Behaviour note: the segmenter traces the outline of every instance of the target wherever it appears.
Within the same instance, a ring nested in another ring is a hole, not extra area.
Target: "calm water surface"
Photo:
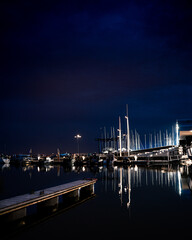
[[[34,166],[30,167],[12,167],[1,167],[0,178],[0,199],[3,199],[41,189],[88,177],[96,177],[98,180],[95,186],[95,196],[92,198],[74,207],[49,217],[30,226],[26,226],[23,230],[18,232],[10,237],[12,239],[34,239],[38,237],[45,239],[51,239],[55,238],[64,239],[75,239],[79,238],[86,239],[97,239],[107,237],[107,239],[116,239],[120,237],[126,238],[139,237],[150,237],[155,238],[159,236],[165,237],[169,235],[173,237],[187,237],[191,235],[192,197],[191,191],[189,187],[191,183],[190,167],[184,166],[145,167],[141,166],[119,167],[99,167],[88,168],[84,167],[79,168],[71,167],[65,168],[61,166],[41,167]]]

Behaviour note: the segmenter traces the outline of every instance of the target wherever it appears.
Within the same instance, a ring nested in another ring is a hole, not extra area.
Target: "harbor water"
[[[94,188],[94,195],[72,206],[49,215],[42,219],[34,218],[28,222],[23,221],[23,226],[18,229],[11,232],[7,232],[4,237],[8,239],[33,239],[41,237],[44,239],[81,239],[98,239],[102,237],[107,237],[107,239],[116,239],[120,237],[126,238],[135,237],[164,237],[168,235],[176,237],[186,237],[190,236],[192,210],[191,175],[191,167],[179,165],[151,166],[136,166],[116,167],[94,166],[90,168],[85,166],[81,167],[76,167],[72,166],[64,167],[59,165],[49,166],[34,166],[17,167],[13,166],[2,166],[0,173],[0,200],[69,182],[86,178],[98,178]]]

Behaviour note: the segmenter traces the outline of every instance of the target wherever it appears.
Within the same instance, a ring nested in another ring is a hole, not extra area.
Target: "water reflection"
[[[174,229],[176,225],[185,230],[186,224],[190,225],[187,216],[191,216],[192,212],[191,202],[192,198],[191,192],[192,186],[192,170],[191,166],[185,165],[150,166],[146,167],[137,165],[122,167],[117,167],[93,166],[90,168],[86,166],[77,166],[49,165],[43,166],[32,165],[17,168],[11,165],[10,167],[2,169],[0,177],[0,195],[1,199],[37,190],[88,177],[94,177],[98,179],[95,185],[95,192],[96,196],[92,202],[88,200],[84,205],[77,205],[77,208],[72,209],[65,214],[61,211],[58,218],[54,214],[54,219],[50,222],[56,226],[51,228],[63,231],[63,225],[68,226],[64,229],[74,226],[81,231],[82,227],[81,222],[87,224],[91,232],[95,232],[95,225],[100,229],[104,230],[103,226],[110,226],[105,229],[111,229],[111,226],[118,231],[124,231],[122,234],[126,232],[128,228],[133,232],[137,229],[143,228],[143,230],[155,228],[159,231],[159,227],[163,222],[165,227]],[[39,215],[34,221],[39,221]],[[41,231],[41,225],[36,232]],[[109,233],[110,237],[113,237],[113,233]],[[87,219],[93,219],[89,222]],[[75,224],[74,219],[77,219]]]
[[[184,195],[190,192],[190,189],[192,189],[191,166],[187,165],[177,165],[153,166],[147,167],[134,165],[132,166],[120,167],[116,167],[94,166],[90,168],[86,166],[76,166],[72,165],[66,166],[58,165],[47,164],[43,165],[27,165],[17,168],[22,170],[23,173],[28,173],[31,181],[34,174],[34,181],[37,181],[37,173],[50,173],[54,179],[55,175],[59,178],[63,178],[67,172],[70,173],[74,173],[77,175],[71,175],[68,180],[74,180],[74,176],[78,179],[83,178],[83,176],[93,176],[101,180],[101,184],[100,188],[103,188],[105,192],[112,191],[116,194],[118,194],[121,206],[126,206],[128,209],[131,205],[131,194],[133,189],[144,187],[152,187],[171,188],[180,196]],[[2,167],[2,171],[11,171],[15,167],[5,163]],[[50,175],[44,176],[45,178]],[[79,177],[78,174],[82,174]]]
[[[131,204],[131,191],[136,188],[148,187],[150,188],[154,187],[169,188],[173,189],[176,193],[180,196],[187,193],[191,193],[192,182],[190,174],[189,167],[187,166],[177,166],[173,167],[168,165],[168,166],[148,168],[143,167],[135,165],[135,166],[122,167],[106,168],[100,169],[102,182],[103,182],[105,192],[112,190],[112,191],[117,192],[117,186],[118,188],[118,192],[121,205],[126,205],[128,209]]]
[[[6,163],[2,165],[2,170],[6,169],[10,167],[10,164],[8,163]]]

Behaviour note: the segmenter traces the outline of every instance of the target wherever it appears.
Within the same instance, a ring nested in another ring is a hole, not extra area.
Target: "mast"
[[[166,146],[170,145],[169,144],[169,140],[168,142],[169,139],[168,136],[168,132],[166,128]]]
[[[107,142],[106,137],[107,139],[106,132],[106,127],[104,127],[104,142],[105,152],[107,147]]]
[[[121,119],[119,115],[119,130],[118,128],[119,134],[119,142],[120,154],[120,158],[122,156],[122,152],[121,139]]]
[[[140,136],[141,135],[137,134],[138,138],[138,150],[142,149],[141,148],[141,145]]]
[[[113,138],[113,133],[112,128],[111,126],[111,131],[110,144],[111,152],[113,149],[113,140],[112,142]]]
[[[163,133],[163,146],[166,146],[166,140],[165,133]]]
[[[115,128],[113,126],[113,144],[114,152],[116,150],[116,146],[115,135]]]
[[[179,146],[179,125],[177,120],[176,123],[176,145]]]
[[[172,146],[175,145],[174,136],[174,126],[172,126]]]
[[[156,149],[157,145],[157,143],[156,145],[157,141],[156,136],[156,132],[154,132],[154,146]]]
[[[138,145],[137,136],[137,132],[135,128],[135,150],[138,150]]]
[[[135,145],[134,134],[132,130],[131,131],[132,144],[132,149],[136,150],[135,149]]]
[[[127,151],[129,157],[130,155],[130,139],[129,126],[128,111],[128,104],[126,104],[126,116],[125,116],[127,123]]]
[[[149,134],[149,148],[152,148],[152,134]]]
[[[161,130],[159,132],[159,137],[160,147],[164,146],[163,145],[162,143]]]
[[[61,149],[57,148],[57,152],[58,162],[60,162],[60,150]]]

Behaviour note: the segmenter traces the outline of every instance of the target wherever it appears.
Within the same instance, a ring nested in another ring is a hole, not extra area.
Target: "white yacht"
[[[49,157],[46,157],[46,161],[45,159],[44,163],[48,164],[53,162],[54,160]]]

